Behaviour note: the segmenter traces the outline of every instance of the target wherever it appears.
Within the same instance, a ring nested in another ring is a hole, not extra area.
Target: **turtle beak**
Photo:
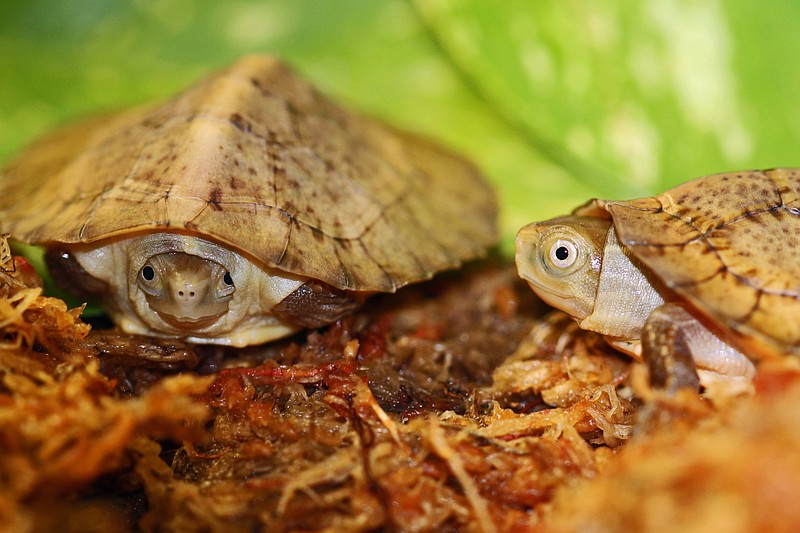
[[[221,315],[209,316],[198,319],[194,319],[174,316],[165,312],[157,312],[162,320],[171,326],[179,330],[186,331],[197,331],[205,328],[213,324]]]
[[[181,318],[165,313],[158,313],[162,320],[174,328],[183,331],[198,331],[207,327],[217,321],[221,315],[209,316],[195,320],[187,318]]]
[[[536,288],[545,288],[543,284],[538,279],[541,275],[536,267],[537,267],[539,260],[537,251],[541,234],[541,230],[539,224],[529,224],[521,229],[517,234],[515,241],[516,251],[515,258],[515,262],[519,276],[527,281],[535,291]]]

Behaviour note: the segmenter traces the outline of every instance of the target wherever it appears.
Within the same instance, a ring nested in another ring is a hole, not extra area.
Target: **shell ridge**
[[[782,210],[788,210],[784,205],[775,205],[767,208],[748,211],[746,211],[732,219],[722,221],[715,226],[709,229],[707,233],[721,229],[727,226],[761,214],[772,213]]]
[[[88,226],[92,220],[92,214],[95,210],[95,207],[99,202],[109,191],[115,188],[112,186],[106,186],[103,190],[92,199],[88,207],[85,211],[88,215],[85,220],[84,220],[78,233],[79,242],[88,242],[84,236]]]
[[[453,253],[450,246],[446,245],[436,238],[439,232],[435,231],[437,227],[424,224],[416,215],[407,202],[404,202],[403,207],[413,220],[417,220],[419,224],[427,229],[434,230],[428,232],[429,238],[437,247],[442,254],[447,258],[445,264],[449,267],[456,267],[462,264],[461,259]],[[425,179],[430,179],[427,172],[418,165],[414,164],[414,174],[421,177],[424,184]],[[415,254],[414,259],[417,264],[421,266],[421,270],[428,273],[427,278],[434,276],[430,268],[426,267],[420,259]],[[430,195],[426,194],[417,194],[417,198],[426,204],[431,205],[432,199]],[[459,238],[458,240],[474,245],[474,235],[464,235],[467,239]],[[408,184],[409,188],[405,194],[407,196],[411,194],[411,187],[417,183],[408,179]],[[435,206],[429,212],[436,212]],[[455,228],[457,232],[461,228]],[[420,187],[417,187],[419,193]],[[472,256],[475,253],[470,252]]]
[[[445,265],[450,266],[457,266],[461,264],[461,260],[451,252],[450,248],[441,242],[436,236],[437,231],[427,231],[427,237],[440,251],[447,258]],[[427,278],[434,276],[430,268],[425,266],[423,262],[416,254],[412,254],[415,261],[420,266],[422,271],[427,272]],[[408,204],[404,203],[399,206],[406,210],[414,220],[418,219],[413,212]]]
[[[701,279],[693,280],[683,283],[667,282],[669,288],[680,288],[698,285],[706,282],[712,279],[722,271],[727,272],[736,279],[754,290],[773,295],[800,298],[800,290],[774,289],[754,284],[751,279],[730,269],[718,252],[718,248],[708,239],[708,234],[718,230],[733,222],[733,220],[723,222],[706,232],[702,232],[688,220],[669,212],[665,211],[666,214],[691,227],[697,232],[697,236],[679,243],[652,243],[644,241],[636,241],[627,239],[622,241],[624,245],[632,248],[637,247],[646,247],[652,249],[682,248],[694,242],[702,241],[707,247],[708,252],[713,253],[717,261],[721,265],[720,269],[711,275]],[[777,209],[769,208],[745,213],[734,220],[739,221],[751,217],[756,214],[769,213]]]
[[[334,255],[336,256],[336,260],[340,267],[340,270],[343,277],[343,281],[342,286],[351,289],[355,287],[352,283],[352,277],[340,255],[339,250],[339,246],[334,246],[333,249]]]
[[[769,337],[769,333],[759,328],[749,324],[755,314],[762,309],[762,299],[765,295],[791,298],[795,300],[800,300],[800,292],[794,291],[773,289],[755,285],[745,276],[740,275],[732,271],[723,264],[719,269],[705,278],[682,283],[667,284],[670,288],[680,290],[689,287],[696,287],[708,283],[718,276],[728,274],[738,282],[751,290],[754,296],[754,302],[747,311],[739,316],[732,316],[724,322],[734,330],[742,332],[754,332]],[[708,310],[709,306],[702,299],[695,296],[690,291],[684,295],[693,305],[700,309]],[[800,345],[800,338],[799,338],[790,345],[796,346]],[[716,313],[708,313],[713,315]]]
[[[761,300],[766,291],[756,289],[756,295],[755,300],[749,311],[738,321],[742,323],[745,322],[749,322],[753,316],[761,307]]]
[[[193,222],[209,207],[209,203],[205,200],[200,200],[202,201],[202,205],[198,211],[190,218],[184,221],[184,227],[188,229],[197,229],[200,227]],[[193,199],[193,198],[182,196],[176,196],[174,197],[189,199]]]
[[[395,291],[399,286],[395,279],[385,268],[381,263],[374,259],[362,242],[362,239],[369,231],[383,216],[384,211],[374,220],[358,235],[354,237],[341,237],[329,234],[322,230],[293,216],[284,210],[277,207],[272,207],[287,216],[291,221],[284,246],[279,258],[275,261],[274,266],[279,267],[287,257],[288,251],[291,245],[292,232],[295,225],[302,225],[334,241],[333,249],[336,256],[336,262],[340,265],[342,273],[344,277],[344,286],[350,288],[352,275],[348,271],[345,264],[338,251],[340,247],[344,246],[343,242],[357,242],[369,260],[379,268],[389,281]],[[416,255],[414,257],[415,261],[420,262]]]
[[[273,262],[276,267],[280,266],[286,257],[289,246],[292,239],[292,235],[293,229],[295,224],[300,223],[298,220],[288,213],[282,210],[278,209],[278,211],[284,213],[288,218],[288,230],[286,236],[285,242],[282,250],[280,254],[277,259]]]
[[[311,149],[310,144],[302,133],[303,128],[301,122],[302,117],[312,115],[333,123],[340,130],[355,136],[359,143],[368,146],[361,138],[365,132],[361,131],[358,124],[351,124],[346,115],[330,113],[327,105],[320,106],[314,113],[299,110],[293,103],[285,98],[274,94],[260,84],[255,84],[256,89],[263,95],[278,99],[287,108],[292,137],[282,144],[291,147],[305,148],[304,153],[312,157],[325,168],[336,167],[316,149]],[[412,184],[411,178],[393,165],[386,165],[396,179],[402,179],[404,185],[395,198],[387,204],[380,200],[370,188],[365,187],[363,183],[341,172],[337,172],[340,176],[349,177],[350,186],[369,202],[380,206],[380,210],[376,215],[374,219],[364,224],[362,232],[352,237],[335,237],[326,233],[331,238],[352,240],[359,239],[380,219],[389,207],[394,203],[402,201],[409,195]],[[311,96],[317,104],[326,104],[325,100],[314,87],[309,87]],[[284,149],[278,152],[283,163],[282,170],[285,177],[285,158],[289,151]],[[278,199],[278,175],[276,174],[274,185],[275,198]],[[294,159],[295,163],[300,164],[308,174],[314,174],[302,165],[302,160]],[[339,111],[334,105],[333,111]]]
[[[286,173],[285,150],[277,150],[273,143],[268,143],[265,138],[263,141],[265,151],[267,155],[267,160],[271,170],[271,182],[272,202],[276,207],[278,204],[278,181],[286,179]]]
[[[732,219],[722,221],[708,229],[704,231],[692,223],[694,221],[685,219],[679,215],[662,209],[654,212],[662,212],[695,230],[697,236],[679,243],[653,243],[646,241],[639,241],[632,239],[625,239],[621,242],[627,246],[645,246],[653,248],[663,248],[682,247],[688,244],[707,237],[712,232],[717,231],[729,225],[752,217],[758,215],[784,210],[793,216],[800,215],[800,211],[788,206],[778,205],[763,209],[747,211]],[[629,208],[637,210],[648,211],[648,209]]]
[[[361,239],[366,234],[382,219],[386,219],[386,215],[389,209],[398,205],[405,205],[404,201],[411,192],[407,190],[400,194],[390,202],[385,204],[378,202],[381,208],[373,220],[366,224],[360,234],[354,237],[356,239]]]
[[[781,189],[781,188],[775,179],[773,178],[771,174],[767,173],[766,175],[769,180],[773,185],[776,194],[780,203],[779,206],[783,208],[788,209],[788,207],[785,203]]]
[[[602,207],[608,211],[613,213],[613,208],[622,208],[635,211],[656,213],[663,212],[668,212],[665,208],[664,204],[658,196],[652,196],[648,198],[656,201],[660,204],[658,208],[640,205],[634,205],[621,201],[608,201]],[[581,206],[582,209],[585,206]]]
[[[357,180],[350,179],[351,185],[365,198],[371,203],[381,207],[373,219],[364,223],[361,233],[350,237],[338,237],[325,233],[325,235],[335,238],[345,240],[359,239],[366,233],[384,216],[385,212],[395,204],[402,202],[411,194],[411,180],[407,177],[399,173],[392,167],[393,171],[402,178],[404,182],[404,186],[400,192],[386,204],[378,198],[375,193],[366,188]],[[308,149],[304,152],[313,157],[324,166],[330,166],[324,157],[315,150]],[[308,169],[303,167],[304,171],[309,174],[314,174]],[[295,159],[295,163],[303,166],[300,160]],[[278,189],[276,185],[276,199],[278,193]],[[342,172],[337,174],[344,175]],[[283,150],[281,156],[285,153]],[[285,168],[283,174],[285,177]]]
[[[366,247],[360,237],[355,241],[357,241],[364,254],[370,261],[377,266],[384,275],[388,281],[390,288],[389,292],[395,292],[402,284],[392,275],[388,272],[380,262],[376,260],[370,252],[367,246]]]
[[[766,294],[792,298],[800,301],[800,290],[782,289],[775,289],[754,284],[748,277],[740,275],[733,271],[727,271],[739,281],[756,291]]]

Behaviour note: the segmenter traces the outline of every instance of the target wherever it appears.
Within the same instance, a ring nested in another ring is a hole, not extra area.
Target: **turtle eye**
[[[146,281],[153,281],[155,278],[155,271],[150,265],[146,265],[146,266],[142,268],[141,274],[143,279]]]
[[[552,265],[559,269],[566,269],[572,266],[578,258],[578,250],[574,243],[568,240],[563,239],[559,239],[551,245],[549,252],[549,260]]]
[[[148,261],[140,270],[138,278],[139,287],[146,293],[153,296],[157,296],[161,294],[163,290],[163,285],[158,273],[157,269],[152,266]]]
[[[235,290],[235,287],[232,275],[229,271],[224,271],[223,275],[218,277],[218,280],[216,284],[216,294],[217,298],[225,298],[231,296]]]

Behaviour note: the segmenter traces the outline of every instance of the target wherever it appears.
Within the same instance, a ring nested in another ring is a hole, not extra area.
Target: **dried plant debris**
[[[0,347],[0,530],[31,531],[44,528],[42,521],[73,513],[68,501],[95,493],[93,483],[132,468],[131,450],[139,446],[142,439],[157,438],[183,439],[199,435],[209,412],[207,407],[195,399],[207,389],[211,378],[179,377],[164,380],[140,397],[123,402],[116,398],[114,381],[99,372],[99,361],[87,353],[83,342],[90,328],[78,318],[79,310],[68,310],[62,300],[41,296],[41,284],[27,262],[15,257],[14,269],[0,271],[0,320],[2,340]],[[86,511],[94,517],[97,508],[78,505],[76,512]]]
[[[541,401],[538,390],[507,392],[493,387],[491,376],[528,333],[541,311],[510,269],[485,268],[467,275],[453,276],[375,303],[362,314],[297,343],[267,347],[270,357],[256,366],[222,368],[205,398],[215,414],[206,439],[177,451],[170,470],[161,460],[142,461],[137,468],[152,506],[142,520],[146,529],[196,529],[210,525],[245,530],[259,526],[272,530],[368,530],[385,527],[403,530],[455,529],[504,530],[535,524],[537,505],[548,500],[554,489],[569,478],[595,473],[597,454],[587,439],[601,434],[584,407],[558,414]],[[598,389],[598,394],[577,394],[574,401],[562,399],[569,408],[582,402],[605,414],[613,400]],[[503,401],[506,396],[527,407],[519,413]]]
[[[654,530],[677,512],[683,526],[711,523],[725,500],[739,502],[735,519],[752,526],[762,519],[746,501],[756,489],[745,479],[761,480],[774,508],[779,494],[796,495],[788,484],[796,475],[794,411],[800,375],[790,368],[762,374],[755,402],[744,398],[722,406],[696,396],[666,397],[644,386],[639,369],[593,334],[580,331],[562,313],[548,313],[506,265],[485,264],[374,300],[359,313],[327,328],[263,346],[240,349],[200,346],[126,335],[114,329],[93,331],[59,300],[42,296],[37,277],[27,264],[16,258],[13,269],[0,271],[0,418],[0,529],[25,532],[46,529],[81,531],[269,530],[274,531],[486,531],[612,529],[633,524]],[[796,518],[786,509],[767,517],[774,522]]]
[[[687,428],[685,420],[675,424],[661,425],[644,438],[636,439],[594,479],[576,480],[574,486],[560,489],[553,505],[553,514],[548,519],[549,531],[631,531],[654,532],[677,531],[794,531],[800,522],[800,486],[797,482],[800,472],[800,415],[797,407],[800,396],[800,373],[792,361],[763,368],[756,382],[758,393],[751,401],[741,402],[711,416],[696,396],[670,400],[674,409],[677,402],[685,412],[706,410],[707,415],[696,420]]]

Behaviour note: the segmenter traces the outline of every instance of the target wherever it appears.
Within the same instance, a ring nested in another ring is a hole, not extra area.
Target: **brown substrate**
[[[4,343],[0,348],[0,529],[23,531],[50,529],[81,531],[267,530],[316,531],[460,531],[585,530],[594,523],[599,530],[660,530],[674,514],[682,527],[722,520],[748,526],[796,518],[788,512],[757,516],[745,475],[768,489],[771,502],[793,501],[800,491],[788,482],[800,473],[800,456],[788,448],[800,438],[790,403],[800,392],[793,369],[762,371],[757,399],[729,401],[723,407],[691,395],[668,399],[644,386],[641,371],[594,336],[580,332],[562,315],[548,312],[518,280],[511,265],[484,264],[370,301],[358,314],[332,326],[265,346],[241,350],[195,346],[128,336],[112,330],[91,331],[61,301],[40,296],[37,281],[23,262],[14,274],[0,273],[0,322]],[[737,503],[733,516],[724,502]]]

